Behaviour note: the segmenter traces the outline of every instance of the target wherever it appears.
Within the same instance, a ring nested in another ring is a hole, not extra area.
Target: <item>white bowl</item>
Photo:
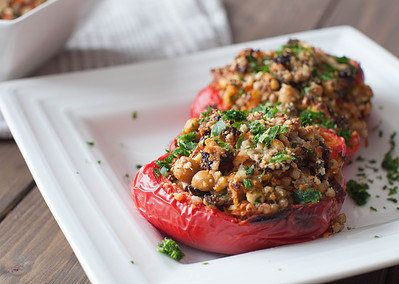
[[[73,31],[75,26],[82,11],[82,4],[80,0],[49,0],[19,18],[12,20],[0,20],[0,81],[20,78],[28,75],[62,48]]]

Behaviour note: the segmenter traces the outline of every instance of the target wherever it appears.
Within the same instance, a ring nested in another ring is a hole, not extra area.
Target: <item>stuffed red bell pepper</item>
[[[309,241],[342,230],[345,220],[345,215],[339,213],[346,194],[343,176],[341,170],[346,149],[345,143],[332,132],[313,125],[302,126],[299,118],[290,119],[282,105],[273,106],[266,105],[251,111],[240,111],[232,109],[227,111],[210,110],[199,117],[188,120],[181,135],[176,139],[170,151],[157,160],[141,168],[133,181],[131,190],[134,202],[142,215],[153,225],[176,240],[202,250],[226,254],[235,254],[287,244]]]
[[[364,73],[358,63],[344,56],[340,57],[333,56],[311,46],[305,42],[291,39],[287,44],[274,51],[264,51],[249,49],[244,50],[239,53],[231,64],[221,68],[212,69],[213,80],[210,85],[199,92],[191,107],[191,117],[197,117],[210,106],[223,110],[234,108],[240,110],[248,110],[266,102],[273,104],[280,103],[293,107],[290,117],[297,117],[304,111],[311,111],[323,116],[330,122],[328,128],[333,129],[336,134],[344,138],[348,147],[347,152],[347,163],[360,146],[360,137],[364,138],[367,146],[367,126],[366,121],[371,109],[371,104],[370,100],[373,94],[369,86],[364,83]]]

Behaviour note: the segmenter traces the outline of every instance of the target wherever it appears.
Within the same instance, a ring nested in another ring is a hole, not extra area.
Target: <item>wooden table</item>
[[[89,281],[73,252],[47,207],[14,141],[0,141],[0,283],[85,283]],[[351,25],[363,32],[399,58],[399,0],[303,0],[299,1],[289,0],[252,0],[248,1],[234,0],[224,0],[232,30],[234,42],[240,42],[307,30],[338,25]],[[333,282],[336,283],[399,283],[399,266],[396,266]]]

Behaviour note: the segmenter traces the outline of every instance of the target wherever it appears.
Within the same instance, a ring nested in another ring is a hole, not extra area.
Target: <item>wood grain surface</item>
[[[42,198],[16,145],[13,140],[0,141],[0,283],[88,283],[89,281],[73,252]],[[394,54],[399,58],[399,0],[303,0],[299,1],[289,0],[223,0],[231,26],[234,42],[240,42],[307,30],[339,25],[350,25],[358,29]],[[390,284],[399,283],[399,266],[395,266],[333,282],[341,284],[366,283],[385,283]]]

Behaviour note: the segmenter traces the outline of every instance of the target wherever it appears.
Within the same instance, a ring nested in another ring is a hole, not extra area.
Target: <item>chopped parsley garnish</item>
[[[267,129],[266,131],[257,133],[253,139],[252,140],[255,144],[260,143],[264,143],[266,147],[267,146],[274,140],[276,136],[280,134],[287,133],[289,129],[289,127],[285,127],[281,125],[277,125],[279,126],[274,126]],[[251,130],[251,134],[253,134],[252,132]]]
[[[212,110],[210,106],[208,106],[208,110],[200,113],[200,117],[201,119],[199,123],[201,124],[206,120],[208,115],[213,112],[212,111]]]
[[[321,199],[322,195],[319,191],[316,190],[311,187],[308,187],[308,189],[306,191],[300,190],[293,192],[292,196],[295,204],[300,204],[315,203],[319,201]]]
[[[247,112],[245,111],[241,111],[233,109],[231,109],[227,111],[223,111],[222,114],[224,114],[224,119],[227,120],[232,120],[236,122],[240,122],[246,120]]]
[[[381,165],[383,169],[387,170],[387,178],[389,183],[392,184],[394,180],[395,181],[399,181],[399,157],[392,158],[396,147],[395,139],[396,133],[395,131],[390,137],[390,148],[388,152],[385,155]]]
[[[371,206],[370,205],[370,210],[377,212],[378,211],[375,207]]]
[[[361,161],[359,162],[364,161],[366,160],[362,157],[362,156],[358,156],[356,159],[356,161]]]
[[[373,170],[374,172],[378,172],[379,169],[378,168],[367,165],[365,165],[365,168]]]
[[[93,142],[89,141],[85,142],[88,144],[86,145],[93,146],[96,144]]]
[[[211,129],[211,137],[219,136],[226,128],[226,125],[224,121],[222,120],[220,120],[214,124]]]
[[[339,70],[338,69],[327,63],[321,66],[322,68],[323,73],[319,74],[319,72],[316,76],[317,78],[323,81],[328,81],[336,79],[334,73]]]
[[[214,140],[220,147],[228,149],[230,145],[230,144],[223,141],[219,139],[215,138],[214,139]]]
[[[137,164],[136,167],[136,169],[139,169],[143,166],[141,164]]]
[[[266,132],[266,127],[257,120],[254,121],[249,123],[248,122],[248,127],[252,130],[249,132],[253,135],[256,135],[264,132],[265,130]]]
[[[284,155],[287,154],[287,151],[281,151],[283,152],[279,152],[273,156],[270,160],[270,163],[275,163],[282,162],[286,160],[293,160],[296,158],[289,156]]]
[[[254,165],[253,165],[250,167],[249,168],[246,164],[245,166],[245,172],[247,176],[253,175],[254,173]]]
[[[261,181],[263,176],[266,174],[265,169],[260,176],[257,178]]]
[[[315,76],[321,80],[326,82],[327,81],[334,80],[335,78],[335,77],[332,73],[328,72],[324,72],[326,73],[319,74]]]
[[[350,60],[350,59],[345,56],[341,56],[343,57],[334,57],[337,62],[338,63],[342,64],[351,65]]]
[[[298,56],[301,51],[304,50],[308,50],[308,48],[300,45],[299,43],[294,43],[296,44],[290,44],[284,45],[278,50],[274,52],[278,55],[280,55],[287,49],[288,49],[297,56]]]
[[[177,261],[180,261],[185,255],[181,250],[178,244],[173,240],[169,238],[164,238],[162,242],[158,244],[159,249],[157,251],[167,255]]]
[[[326,118],[324,113],[321,111],[317,111],[317,112],[310,110],[305,110],[300,113],[301,126],[314,125],[318,125],[328,129],[333,128],[335,127],[334,123]]]
[[[256,205],[257,204],[261,203],[261,199],[262,197],[260,194],[255,200],[254,204]]]
[[[168,173],[171,168],[169,164],[169,163],[166,162],[161,160],[157,160],[156,163],[156,164],[160,170],[160,174],[165,177],[167,173]]]
[[[171,168],[170,164],[172,163],[173,159],[177,157],[176,155],[189,156],[191,151],[199,144],[193,141],[199,136],[197,132],[194,131],[187,134],[180,135],[177,139],[177,147],[163,160],[157,160],[155,165],[159,168],[153,168],[153,172],[158,179],[160,175],[165,177]]]
[[[351,147],[353,146],[351,144],[350,141],[352,137],[352,132],[346,127],[348,126],[343,126],[338,132],[337,134],[345,139],[345,144]]]
[[[132,119],[136,119],[137,117],[137,111],[134,111],[132,114]]]
[[[244,179],[243,182],[245,188],[250,189],[254,186],[253,185],[250,179]]]
[[[336,61],[341,64],[345,64],[349,66],[353,71],[352,77],[354,78],[356,77],[356,73],[357,71],[355,67],[351,64],[350,59],[345,56],[341,56],[343,57],[335,57]]]
[[[252,149],[257,147],[257,145],[251,145],[253,146],[249,146],[244,149]]]
[[[387,200],[393,202],[394,203],[398,203],[398,200],[395,198],[390,197],[392,198],[387,198]]]
[[[159,178],[161,174],[160,169],[158,168],[153,168],[152,171],[157,178]]]
[[[257,59],[250,54],[250,55],[247,56],[247,60],[249,61],[249,67],[253,69],[254,69],[255,72],[269,72],[269,65],[267,65],[259,66],[258,63]],[[262,61],[263,63],[263,58]]]
[[[241,134],[238,139],[236,143],[235,148],[238,149],[240,148],[243,141],[245,137],[243,134]]]
[[[194,131],[187,134],[182,135],[177,138],[177,144],[182,150],[186,151],[186,152],[184,156],[188,156],[190,151],[192,151],[198,144],[193,140],[197,139],[198,135],[198,133]],[[180,153],[179,153],[177,154],[184,155]]]
[[[389,192],[388,196],[390,196],[395,194],[399,191],[396,190],[398,190],[398,186],[393,186],[395,187],[389,188]]]
[[[347,188],[347,192],[348,194],[357,205],[361,206],[366,204],[367,200],[370,196],[369,192],[368,194],[369,185],[365,183],[359,183],[355,180],[351,180],[346,183]]]
[[[252,113],[258,112],[265,113],[268,106],[267,107],[268,103],[267,101],[266,103],[260,104],[256,107],[253,108],[249,111]]]
[[[243,123],[244,125],[244,122],[242,121],[240,122],[235,122],[230,126],[238,130]]]
[[[276,106],[268,106],[270,107],[266,107],[264,112],[265,116],[265,118],[273,118],[279,111]]]

